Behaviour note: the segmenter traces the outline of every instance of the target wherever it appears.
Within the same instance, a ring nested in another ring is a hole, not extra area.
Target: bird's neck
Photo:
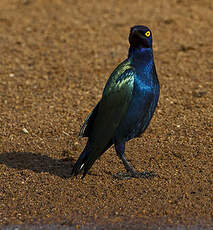
[[[146,48],[142,47],[138,48],[137,46],[137,48],[130,46],[129,51],[128,59],[130,59],[133,66],[140,71],[140,70],[144,69],[147,72],[151,71],[152,68],[154,64],[154,62],[152,48]]]
[[[136,47],[130,46],[129,51],[128,58],[131,58],[133,62],[138,60],[138,61],[142,62],[146,62],[146,63],[150,61],[151,60],[153,60],[153,55],[152,48]]]
[[[156,77],[151,74],[153,71],[153,70],[155,67],[153,55],[152,48],[135,48],[130,46],[128,59],[130,60],[131,64],[135,69],[136,73],[139,78],[141,78],[147,82],[152,82],[154,77]]]

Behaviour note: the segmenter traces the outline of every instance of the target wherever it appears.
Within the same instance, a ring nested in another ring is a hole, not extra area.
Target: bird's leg
[[[132,167],[126,159],[124,155],[125,149],[125,143],[121,144],[115,144],[115,149],[117,154],[122,161],[124,165],[127,172],[133,174],[135,173],[134,169]]]
[[[120,173],[116,175],[117,178],[122,179],[128,179],[133,177],[134,178],[144,178],[153,177],[154,175],[153,173],[149,172],[136,172],[133,168],[129,163],[125,157],[124,155],[125,149],[125,143],[121,143],[123,144],[115,144],[115,149],[117,154],[122,161],[124,165],[127,172],[128,173]]]

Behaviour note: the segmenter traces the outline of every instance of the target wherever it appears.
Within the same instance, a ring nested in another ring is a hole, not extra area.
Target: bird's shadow
[[[37,173],[46,172],[50,173],[50,174],[58,176],[62,178],[67,178],[71,177],[71,173],[74,163],[75,160],[71,157],[67,158],[59,159],[52,158],[46,155],[43,155],[39,153],[25,152],[5,152],[0,154],[0,164],[4,164],[8,167],[13,168],[20,170],[28,169],[33,171]]]

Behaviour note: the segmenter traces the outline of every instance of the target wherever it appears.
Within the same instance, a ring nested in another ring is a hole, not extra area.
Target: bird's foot
[[[115,175],[113,176],[117,179],[121,179],[121,180],[125,179],[138,178],[152,178],[156,176],[156,174],[152,172],[128,172],[126,173],[118,173]]]

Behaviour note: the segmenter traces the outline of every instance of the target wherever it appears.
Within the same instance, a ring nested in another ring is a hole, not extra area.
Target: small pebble
[[[29,133],[27,129],[25,128],[23,128],[22,131],[27,134]]]

